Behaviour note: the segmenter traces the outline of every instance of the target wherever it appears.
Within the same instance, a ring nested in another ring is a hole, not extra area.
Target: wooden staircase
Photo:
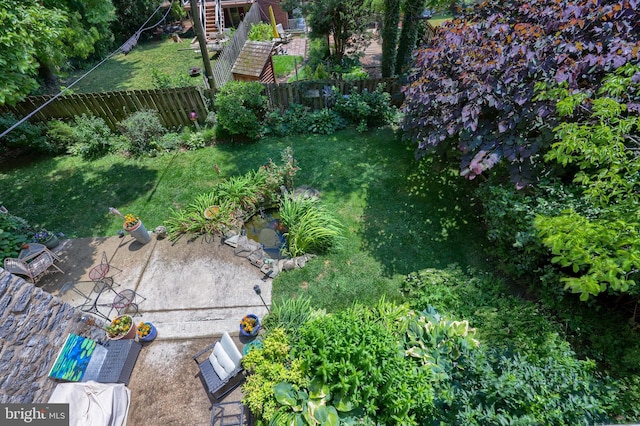
[[[211,33],[218,33],[219,29],[215,22],[217,22],[216,15],[216,2],[212,1],[205,1],[205,18],[206,16],[205,25],[205,33],[208,38]]]

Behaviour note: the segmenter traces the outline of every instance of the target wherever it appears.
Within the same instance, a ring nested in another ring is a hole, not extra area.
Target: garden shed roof
[[[232,73],[256,77],[256,78],[260,77],[265,66],[265,65],[271,56],[272,49],[273,51],[274,42],[255,41],[247,40],[244,45],[232,69]]]

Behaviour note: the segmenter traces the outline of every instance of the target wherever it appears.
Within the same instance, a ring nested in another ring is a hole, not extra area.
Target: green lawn
[[[72,88],[74,92],[79,93],[121,90],[153,89],[151,75],[153,68],[172,77],[182,74],[187,76],[191,67],[196,66],[202,67],[202,61],[199,52],[195,53],[189,47],[190,40],[184,40],[177,44],[170,39],[159,41],[151,41],[138,44],[130,53],[126,55],[119,53],[92,72]],[[88,70],[80,70],[71,74],[66,80],[68,84],[83,74]]]
[[[302,64],[303,56],[281,55],[274,55],[272,58],[274,67],[274,71],[277,77],[283,77],[287,76],[293,72],[297,64],[298,68]]]
[[[85,162],[73,157],[45,159],[0,172],[0,183],[4,189],[1,202],[14,214],[25,218],[31,223],[75,237],[104,236],[115,235],[121,225],[120,219],[108,213],[108,207],[116,207],[123,213],[139,215],[150,230],[170,216],[170,209],[185,206],[198,194],[209,190],[220,178],[244,173],[263,164],[270,158],[279,161],[281,150],[290,145],[301,169],[295,183],[310,185],[320,190],[324,200],[343,222],[347,230],[342,249],[311,262],[306,268],[284,274],[278,279],[280,295],[292,296],[304,292],[321,299],[324,305],[337,309],[358,300],[375,300],[382,294],[390,293],[391,277],[428,267],[443,267],[455,261],[463,266],[484,267],[482,251],[484,235],[477,215],[480,211],[465,188],[467,184],[452,171],[435,172],[424,162],[419,169],[414,161],[412,149],[400,142],[390,129],[364,133],[348,130],[329,136],[298,136],[289,138],[267,139],[255,144],[230,144],[151,158],[133,159],[111,156],[92,162]],[[213,171],[216,163],[221,170],[220,177]]]

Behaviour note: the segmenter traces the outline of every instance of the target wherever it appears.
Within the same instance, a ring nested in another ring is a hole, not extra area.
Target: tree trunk
[[[191,10],[194,28],[199,44],[207,80],[209,87],[215,91],[219,88],[215,87],[215,82],[213,78],[213,74],[210,60],[208,50],[206,39],[200,18],[199,9],[197,4],[197,0],[190,0]]]
[[[425,6],[425,0],[407,0],[405,7],[405,11],[402,28],[397,53],[395,68],[396,74],[400,75],[404,72],[405,68],[410,61],[414,48],[415,50],[418,34],[418,20],[422,11]]]
[[[382,77],[387,78],[392,76],[396,60],[396,50],[398,39],[398,25],[400,17],[400,0],[384,0],[384,14],[382,28],[380,35],[382,39],[382,48],[381,69]]]

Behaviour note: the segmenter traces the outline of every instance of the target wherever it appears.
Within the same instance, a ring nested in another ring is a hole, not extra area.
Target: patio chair
[[[101,288],[105,286],[109,286],[113,287],[114,283],[113,276],[123,271],[122,270],[111,265],[107,257],[106,252],[103,251],[100,263],[92,267],[88,274],[89,278],[94,282],[96,286],[95,291],[98,292]],[[112,270],[116,270],[117,272],[109,277],[107,274]]]
[[[33,258],[28,262],[15,258],[4,258],[4,269],[12,274],[25,276],[35,285],[43,275],[47,273],[50,267],[56,268],[53,272],[64,272],[54,264],[55,258],[47,251],[45,251]]]
[[[233,341],[226,331],[219,341],[214,342],[192,357],[199,368],[199,373],[195,376],[200,378],[212,404],[217,402],[245,381],[244,380],[244,370],[241,364],[242,355]]]

